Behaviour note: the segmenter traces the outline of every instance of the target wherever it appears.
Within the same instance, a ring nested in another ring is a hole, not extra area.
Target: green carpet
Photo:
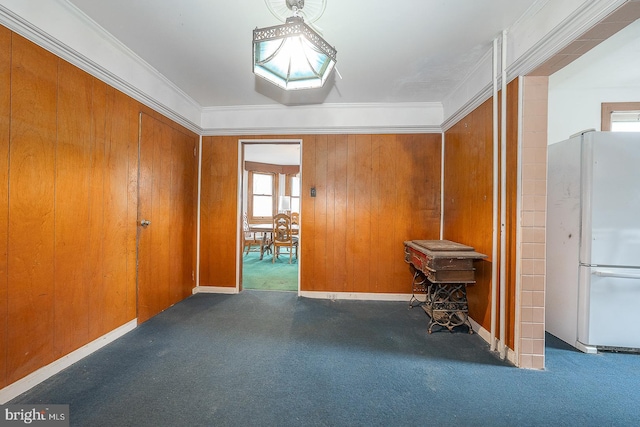
[[[295,259],[295,253],[293,259],[292,264],[289,264],[289,254],[281,254],[274,264],[272,261],[272,255],[266,253],[263,260],[259,260],[259,252],[251,252],[248,255],[243,253],[243,268],[242,283],[243,289],[265,290],[298,291],[298,260]]]

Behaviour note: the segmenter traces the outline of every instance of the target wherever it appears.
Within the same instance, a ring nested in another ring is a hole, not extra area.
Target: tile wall
[[[520,277],[521,287],[518,364],[521,368],[544,369],[545,334],[545,253],[547,136],[547,115],[548,77],[523,77],[522,106],[522,163],[521,172],[522,176],[521,211],[521,264]]]

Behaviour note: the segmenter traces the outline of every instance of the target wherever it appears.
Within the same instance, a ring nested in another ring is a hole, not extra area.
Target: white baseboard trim
[[[597,351],[597,347],[589,345],[584,344],[579,341],[576,340],[575,345],[576,348],[585,353],[590,354],[597,354],[598,350]]]
[[[238,294],[239,292],[236,287],[228,287],[206,286],[197,286],[192,290],[192,294],[203,293],[229,294]]]
[[[127,323],[113,330],[78,349],[47,365],[19,380],[0,390],[0,404],[4,404],[54,375],[58,373],[87,356],[119,338],[137,327],[137,319],[133,319]]]
[[[488,343],[491,344],[491,336],[489,331],[488,331],[484,328],[478,323],[470,317],[469,316],[469,320],[472,326],[475,333],[476,333],[484,340]]]
[[[506,355],[506,359],[512,363],[517,367],[520,367],[516,357],[516,352],[511,349],[507,347],[506,350],[507,350]]]
[[[471,318],[469,318],[473,328],[474,332],[478,334],[481,338],[491,345],[491,335],[489,331],[484,328],[478,323]],[[516,355],[515,351],[507,347],[506,348],[506,359],[510,362],[517,366],[518,366]],[[499,348],[500,340],[496,338],[495,343],[495,348]]]
[[[302,297],[318,299],[343,300],[360,300],[383,301],[410,301],[412,294],[406,294],[376,293],[339,292],[308,291],[300,291],[298,296]]]

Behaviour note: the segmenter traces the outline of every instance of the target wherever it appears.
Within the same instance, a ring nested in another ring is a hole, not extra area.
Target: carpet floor
[[[499,359],[479,336],[462,331],[425,333],[428,319],[422,309],[409,309],[406,303],[390,302],[317,300],[301,298],[292,292],[244,291],[237,295],[196,294],[173,306],[121,338],[13,400],[12,404],[27,403],[70,404],[71,426],[436,426],[632,426],[640,421],[640,358],[636,355],[610,353],[588,355],[577,352],[549,336],[546,371],[520,370]]]
[[[259,259],[259,252],[250,252],[247,254],[243,255],[243,268],[242,283],[243,289],[263,290],[298,291],[298,264],[295,255],[290,265],[288,254],[281,254],[273,263],[271,254],[265,254],[262,260]]]

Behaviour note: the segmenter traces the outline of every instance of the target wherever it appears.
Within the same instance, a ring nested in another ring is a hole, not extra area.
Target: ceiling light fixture
[[[305,0],[278,0],[286,3],[287,8],[293,12],[293,16],[286,18],[285,24],[260,29],[256,28],[253,32],[253,73],[286,90],[309,89],[322,87],[336,65],[336,49],[328,44],[320,35],[304,22],[302,10],[304,6]]]

